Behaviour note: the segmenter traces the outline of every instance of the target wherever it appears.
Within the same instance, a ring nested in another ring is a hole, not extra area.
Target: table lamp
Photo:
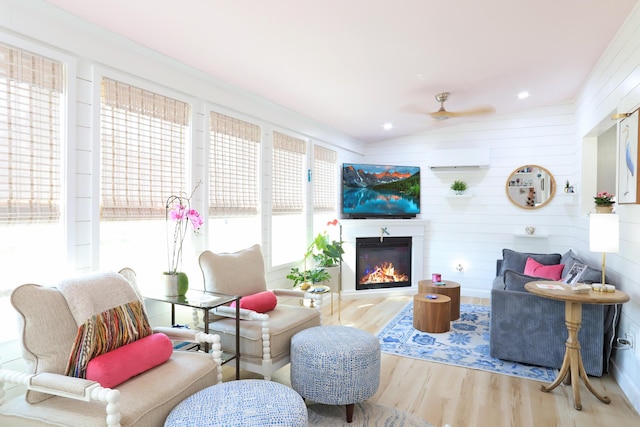
[[[605,286],[605,261],[606,253],[617,253],[619,250],[619,218],[617,214],[600,214],[590,213],[590,224],[589,245],[590,251],[597,252],[602,252],[602,285]]]

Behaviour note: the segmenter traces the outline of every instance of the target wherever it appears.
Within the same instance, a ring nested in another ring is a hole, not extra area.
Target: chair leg
[[[347,423],[351,423],[353,418],[354,408],[354,404],[347,404],[346,407],[346,419]]]

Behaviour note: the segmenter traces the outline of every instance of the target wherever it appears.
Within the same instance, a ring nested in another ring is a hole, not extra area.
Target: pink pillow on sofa
[[[564,264],[546,265],[540,263],[532,258],[528,258],[525,267],[524,274],[530,276],[540,277],[545,278],[551,280],[560,281],[564,267]]]
[[[277,298],[272,291],[264,291],[252,295],[248,295],[241,298],[240,303],[240,307],[245,309],[252,310],[259,313],[264,313],[268,312],[272,310],[276,307],[277,303]],[[229,306],[235,307],[235,301]]]
[[[104,387],[110,388],[118,385],[137,375],[163,363],[170,358],[173,351],[173,344],[166,334],[155,333],[96,357],[89,361],[86,371],[86,379],[99,382]]]

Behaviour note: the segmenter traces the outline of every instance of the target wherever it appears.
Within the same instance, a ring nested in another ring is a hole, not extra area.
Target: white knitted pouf
[[[262,380],[238,380],[215,385],[202,390],[190,396],[176,406],[170,413],[165,422],[164,427],[246,427],[279,426],[306,427],[308,423],[308,414],[306,406],[302,398],[292,389],[286,386],[275,382]]]
[[[300,331],[292,337],[290,354],[291,362],[291,382],[293,389],[306,399],[319,403],[334,405],[347,405],[347,422],[351,422],[353,413],[353,404],[363,401],[373,396],[378,389],[380,376],[380,346],[376,337],[363,330],[344,326],[317,326]]]

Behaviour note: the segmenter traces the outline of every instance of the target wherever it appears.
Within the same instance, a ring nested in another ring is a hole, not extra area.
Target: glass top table
[[[167,303],[171,304],[171,326],[175,325],[175,305],[189,307],[195,310],[203,310],[204,333],[209,333],[209,316],[210,310],[216,307],[228,304],[234,301],[236,302],[236,316],[235,314],[236,332],[235,353],[229,354],[223,354],[223,365],[232,360],[236,360],[236,379],[240,379],[240,344],[239,342],[240,336],[239,332],[240,328],[239,304],[240,296],[217,293],[198,290],[190,290],[185,295],[179,296],[167,296],[160,293],[156,294],[144,295],[145,299]],[[209,352],[209,344],[205,342],[204,347],[205,352]]]

